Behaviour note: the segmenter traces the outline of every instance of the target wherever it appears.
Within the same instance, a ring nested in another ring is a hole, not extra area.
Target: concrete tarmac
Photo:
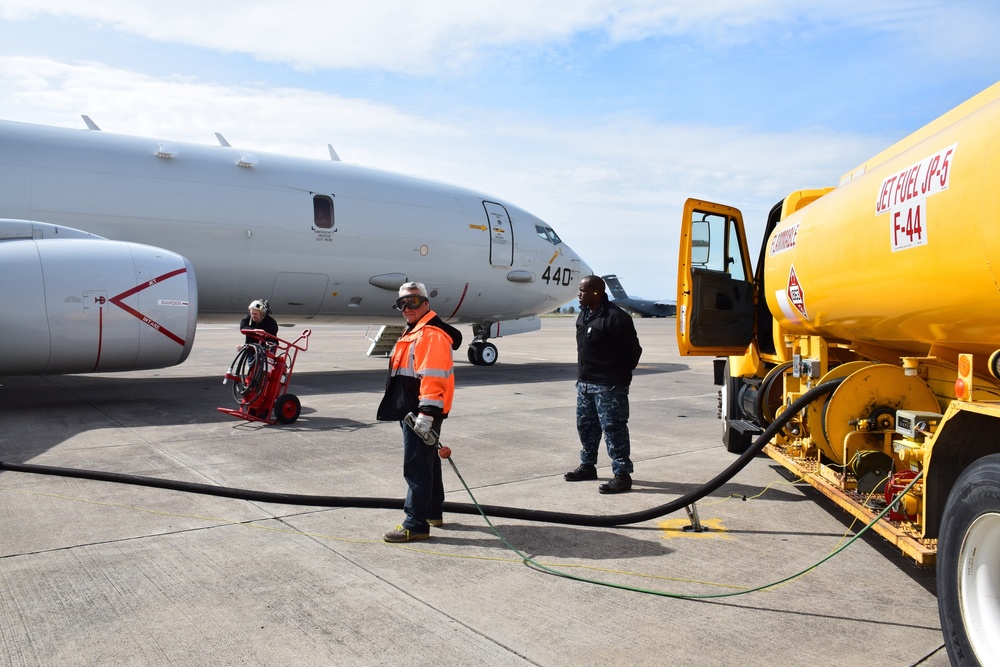
[[[948,664],[938,618],[933,570],[919,568],[878,536],[867,533],[831,559],[830,554],[863,527],[763,455],[696,506],[706,532],[685,531],[690,519],[684,511],[633,525],[599,528],[496,519],[449,513],[428,541],[390,546],[380,536],[402,521],[401,510],[292,506],[21,472],[0,471],[0,665],[428,665],[943,666]],[[129,474],[280,493],[403,499],[400,426],[374,420],[385,381],[386,359],[367,358],[366,326],[316,325],[290,381],[303,406],[300,420],[285,426],[245,422],[215,410],[236,405],[230,388],[221,382],[241,340],[234,324],[200,326],[191,358],[175,368],[119,374],[0,378],[0,460]],[[544,318],[542,331],[498,339],[499,362],[490,368],[469,365],[464,348],[456,353],[457,400],[442,433],[461,478],[445,463],[447,501],[471,503],[462,478],[481,504],[596,515],[621,514],[663,505],[709,480],[735,460],[722,446],[711,358],[680,358],[675,347],[674,318],[635,320],[644,352],[630,393],[634,491],[609,497],[596,491],[611,469],[602,443],[598,482],[566,483],[561,475],[579,463],[575,426],[575,344],[572,318]],[[282,338],[295,338],[302,326],[282,327]]]

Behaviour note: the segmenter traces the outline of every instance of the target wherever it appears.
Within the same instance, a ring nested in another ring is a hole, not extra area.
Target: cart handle
[[[293,347],[301,351],[306,351],[308,348],[308,339],[311,334],[311,329],[306,329],[293,341],[288,341],[258,329],[241,329],[240,332],[245,335],[257,339],[262,342],[274,342],[281,345],[286,349]],[[305,341],[301,346],[300,341]]]

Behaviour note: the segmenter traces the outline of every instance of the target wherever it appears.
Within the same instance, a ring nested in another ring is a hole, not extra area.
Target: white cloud
[[[309,145],[321,137],[336,144],[343,135],[383,137],[385,143],[414,136],[437,137],[453,135],[458,129],[412,116],[405,111],[381,104],[298,88],[229,86],[179,76],[157,77],[91,62],[65,63],[43,58],[0,57],[0,111],[5,119],[47,123],[82,128],[81,114],[88,114],[106,131],[144,135],[198,142],[212,139],[215,130],[256,145],[259,149],[315,157],[327,156],[325,144]]]
[[[317,0],[217,0],[207,3],[191,0],[156,3],[115,0],[84,4],[73,0],[0,0],[0,19],[23,20],[41,16],[71,18],[164,43],[176,43],[253,56],[261,60],[285,63],[304,69],[359,68],[419,74],[437,74],[480,64],[518,58],[521,52],[557,48],[580,34],[597,35],[599,41],[617,43],[667,36],[687,36],[715,49],[761,39],[763,28],[782,26],[791,34],[806,28],[813,32],[862,29],[907,36],[911,48],[935,52],[945,59],[998,56],[996,34],[1000,25],[998,9],[984,3],[899,0],[843,0],[803,4],[795,0],[705,0],[700,2],[653,0],[438,0],[428,3],[395,1],[352,3]]]

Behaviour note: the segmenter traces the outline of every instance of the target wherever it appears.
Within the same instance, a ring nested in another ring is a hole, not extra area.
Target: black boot
[[[603,494],[612,494],[626,492],[630,490],[632,486],[632,481],[630,475],[626,474],[616,475],[610,482],[599,485],[599,492]]]
[[[564,474],[564,479],[567,481],[583,481],[596,480],[597,476],[596,467],[592,465],[581,464],[574,470]]]

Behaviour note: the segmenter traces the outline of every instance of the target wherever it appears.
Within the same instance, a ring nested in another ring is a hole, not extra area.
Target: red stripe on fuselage
[[[456,314],[460,308],[468,291],[469,285],[470,284],[466,283],[461,297],[456,307],[452,313],[448,316],[447,320],[451,320]]]

